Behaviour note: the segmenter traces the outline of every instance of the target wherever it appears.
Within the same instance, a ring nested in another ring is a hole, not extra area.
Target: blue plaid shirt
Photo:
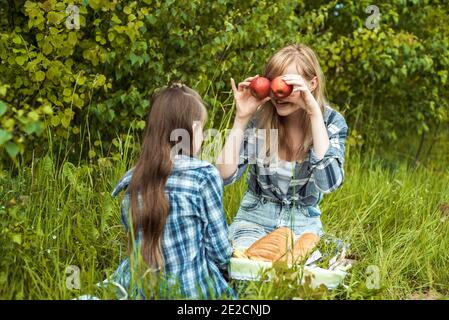
[[[330,142],[329,148],[322,159],[318,157],[311,147],[306,157],[301,163],[296,162],[289,188],[286,195],[279,188],[277,171],[264,164],[261,160],[259,148],[263,145],[265,134],[258,132],[255,118],[249,122],[241,149],[238,168],[232,176],[224,180],[224,185],[229,185],[240,179],[249,163],[250,165],[247,181],[248,185],[248,190],[254,194],[272,201],[286,205],[296,204],[307,208],[312,217],[321,214],[318,204],[322,201],[323,195],[335,191],[344,181],[344,159],[345,143],[348,127],[343,116],[331,107],[326,106],[323,117],[327,130]]]
[[[225,217],[222,203],[223,183],[218,171],[214,166],[207,162],[194,158],[179,155],[175,157],[173,170],[167,181],[165,190],[170,206],[170,210],[163,233],[161,246],[164,259],[164,274],[173,281],[173,288],[180,288],[178,294],[184,297],[208,299],[224,295],[231,296],[233,292],[228,285],[221,271],[226,270],[232,254],[232,248],[228,236],[228,227]],[[130,276],[129,260],[127,257],[116,270],[115,277],[125,287],[129,286]],[[126,189],[131,180],[132,168],[119,180],[111,195],[115,196],[121,191]],[[126,193],[123,199],[121,209],[122,221],[128,231],[128,225],[130,201],[129,193]]]

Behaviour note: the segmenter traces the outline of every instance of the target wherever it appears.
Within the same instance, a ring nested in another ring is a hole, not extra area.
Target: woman
[[[341,185],[344,179],[344,157],[345,143],[348,127],[342,115],[328,105],[325,96],[325,81],[315,53],[306,45],[292,45],[281,49],[273,55],[266,65],[264,76],[270,80],[282,75],[287,85],[293,85],[293,92],[285,98],[277,98],[271,93],[269,97],[261,100],[251,94],[249,84],[258,76],[247,78],[236,87],[234,80],[231,79],[236,106],[236,114],[233,127],[217,160],[216,165],[226,185],[236,182],[243,174],[249,164],[248,189],[230,229],[230,237],[236,247],[247,248],[258,239],[277,228],[283,226],[289,226],[299,236],[305,232],[313,232],[319,235],[323,234],[319,205],[324,194],[334,191]]]

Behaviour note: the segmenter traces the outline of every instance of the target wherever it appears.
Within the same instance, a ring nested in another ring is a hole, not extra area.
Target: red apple
[[[271,85],[271,89],[273,93],[273,95],[277,98],[285,98],[290,95],[293,89],[293,85],[288,85],[282,78],[282,76],[279,76],[272,80]]]
[[[270,91],[270,80],[264,77],[258,77],[251,81],[249,87],[253,96],[261,100],[265,98],[269,95]]]

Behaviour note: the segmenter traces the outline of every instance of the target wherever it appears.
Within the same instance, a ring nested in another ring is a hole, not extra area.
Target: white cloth
[[[295,161],[291,162],[282,160],[283,159],[278,159],[278,165],[276,169],[279,178],[278,181],[279,187],[284,194],[287,194],[291,179],[293,177],[295,166]]]

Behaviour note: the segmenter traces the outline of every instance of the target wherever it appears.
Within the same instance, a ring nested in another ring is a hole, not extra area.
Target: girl
[[[247,248],[258,239],[277,228],[283,226],[289,226],[298,237],[305,232],[312,232],[323,236],[319,205],[324,194],[334,191],[342,184],[344,177],[344,155],[345,143],[348,127],[342,115],[328,105],[325,96],[325,82],[318,60],[312,49],[304,45],[292,45],[281,49],[273,55],[266,65],[264,76],[271,80],[278,76],[283,76],[283,80],[294,88],[293,92],[285,98],[277,98],[271,93],[269,97],[260,100],[252,96],[249,87],[251,81],[258,76],[247,78],[236,87],[233,78],[231,82],[236,103],[236,114],[233,127],[217,160],[217,165],[225,185],[233,183],[241,177],[249,163],[248,187],[235,218],[230,228],[230,237],[236,247]],[[270,157],[271,168],[267,168],[261,159],[259,148],[261,140],[265,146],[261,158]],[[277,135],[279,144],[272,148],[273,141],[269,142],[273,130]]]
[[[127,190],[121,207],[122,220],[129,235],[131,247],[136,248],[131,256],[123,261],[112,278],[126,288],[130,287],[133,260],[140,252],[147,274],[156,275],[160,281],[159,293],[164,298],[170,297],[181,298],[210,298],[233,294],[222,274],[227,267],[232,253],[232,249],[228,237],[228,228],[225,218],[222,203],[222,181],[216,167],[194,157],[201,147],[203,126],[208,115],[201,98],[196,92],[184,85],[174,84],[155,95],[146,125],[141,154],[135,166],[125,174],[114,188],[112,195],[116,196],[121,190]]]

